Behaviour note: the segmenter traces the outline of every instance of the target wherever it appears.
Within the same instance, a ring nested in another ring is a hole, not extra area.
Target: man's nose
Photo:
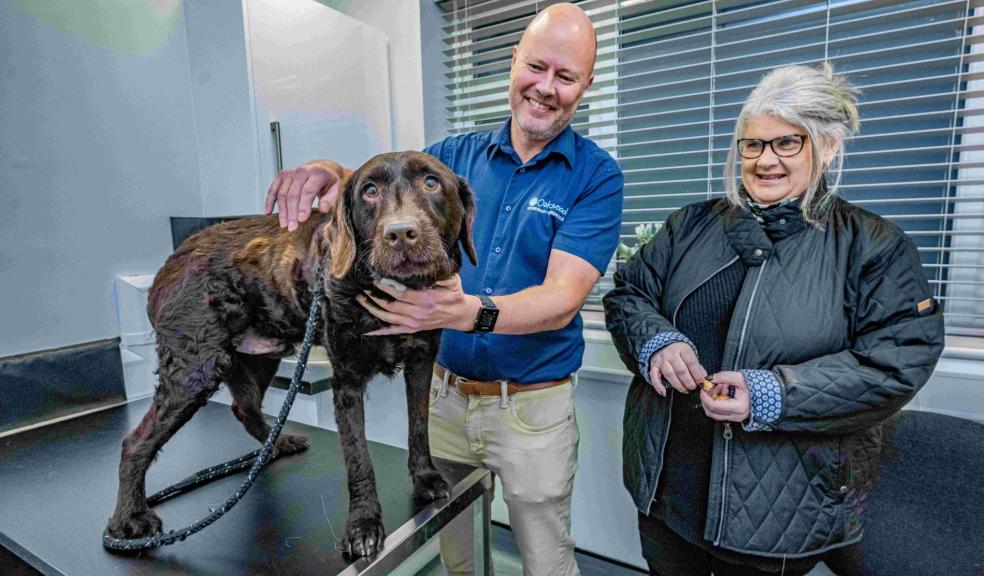
[[[556,77],[552,71],[548,71],[540,76],[539,80],[535,85],[535,87],[540,94],[544,96],[553,96],[556,91]]]

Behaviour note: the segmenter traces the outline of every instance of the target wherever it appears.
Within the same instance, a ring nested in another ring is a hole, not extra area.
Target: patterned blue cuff
[[[678,332],[663,332],[652,338],[644,345],[638,357],[639,369],[646,382],[651,385],[649,374],[649,362],[652,355],[659,350],[670,344],[681,342],[688,344],[693,350],[696,355],[697,353],[696,347],[692,341],[683,334]]]
[[[748,385],[751,407],[750,416],[748,422],[742,423],[743,429],[750,432],[759,431],[768,431],[772,429],[771,425],[781,417],[782,407],[781,383],[776,375],[768,370],[749,370],[740,370]]]

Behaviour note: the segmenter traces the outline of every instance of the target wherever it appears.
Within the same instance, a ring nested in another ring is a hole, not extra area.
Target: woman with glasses
[[[897,226],[836,196],[846,139],[859,128],[855,89],[828,68],[788,66],[768,73],[743,104],[725,170],[726,197],[687,206],[670,216],[657,236],[615,274],[615,289],[605,296],[606,322],[623,361],[635,373],[624,411],[624,481],[638,509],[642,549],[652,574],[663,576],[694,575],[805,574],[830,552],[859,541],[863,531],[863,514],[879,460],[882,422],[909,401],[927,380],[943,347],[943,318],[933,298],[914,243]]]

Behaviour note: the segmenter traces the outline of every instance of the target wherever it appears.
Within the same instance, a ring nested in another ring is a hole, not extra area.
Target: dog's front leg
[[[369,377],[337,371],[332,381],[335,415],[347,472],[349,499],[349,513],[345,528],[344,541],[348,554],[358,556],[372,556],[382,549],[385,537],[372,463],[369,456],[364,427],[364,391]]]
[[[428,420],[431,376],[433,368],[433,358],[406,365],[404,370],[409,428],[409,467],[414,487],[413,496],[418,503],[425,503],[449,496],[449,485],[433,464],[429,449]]]

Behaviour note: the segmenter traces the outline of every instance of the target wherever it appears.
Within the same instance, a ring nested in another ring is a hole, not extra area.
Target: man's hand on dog
[[[465,294],[462,289],[460,277],[456,274],[449,279],[437,282],[432,288],[420,290],[410,290],[400,291],[386,283],[375,283],[378,289],[390,295],[395,300],[389,301],[375,297],[368,292],[355,298],[369,313],[391,325],[368,333],[367,336],[377,336],[413,333],[441,328],[450,328],[463,331],[469,331],[473,328],[481,303],[477,297]]]
[[[333,204],[339,192],[341,176],[334,171],[314,164],[308,164],[303,166],[281,171],[268,189],[265,205],[265,214],[272,214],[275,206],[279,206],[279,222],[281,227],[293,231],[310,216],[313,201],[319,197],[318,208],[320,212],[327,212]]]

